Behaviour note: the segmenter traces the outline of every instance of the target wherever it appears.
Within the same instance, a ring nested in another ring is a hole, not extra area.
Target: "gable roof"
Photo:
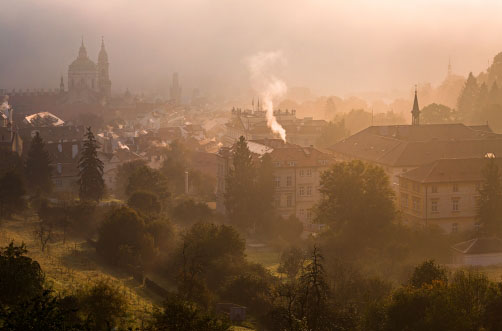
[[[438,124],[436,125],[425,125],[407,126],[403,125],[389,126],[376,126],[370,127],[337,143],[328,149],[333,152],[368,161],[396,167],[407,166],[419,166],[443,158],[482,158],[487,153],[493,153],[497,155],[502,155],[502,135],[472,129],[462,124]]]
[[[462,254],[479,254],[498,253],[502,253],[502,240],[492,237],[490,238],[477,238],[473,239],[453,245],[452,248],[455,251]]]
[[[441,159],[421,166],[415,169],[411,170],[399,175],[399,177],[422,183],[460,182],[466,182],[479,181],[483,180],[482,172],[487,162],[487,160],[483,158],[471,158],[467,159]],[[502,159],[495,159],[496,163],[502,168]]]

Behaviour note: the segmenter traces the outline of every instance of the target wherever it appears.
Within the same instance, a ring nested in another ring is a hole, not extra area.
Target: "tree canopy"
[[[51,178],[52,174],[51,159],[46,149],[45,144],[38,131],[37,131],[31,142],[26,162],[26,179],[32,192],[36,194],[47,194],[51,192],[52,188],[52,182]]]
[[[83,147],[82,154],[79,161],[79,183],[80,187],[79,194],[81,200],[88,200],[99,201],[103,196],[105,188],[105,184],[103,178],[103,163],[97,156],[98,143],[95,139],[90,127],[88,127],[85,135],[86,139]]]

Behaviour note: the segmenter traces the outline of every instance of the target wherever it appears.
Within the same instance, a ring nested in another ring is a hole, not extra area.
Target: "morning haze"
[[[502,4],[497,1],[405,1],[261,0],[110,1],[0,0],[0,299],[0,330],[332,331],[502,330],[502,107]]]

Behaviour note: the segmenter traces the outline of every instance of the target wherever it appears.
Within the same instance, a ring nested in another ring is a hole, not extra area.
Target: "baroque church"
[[[102,104],[111,98],[111,81],[109,77],[109,67],[108,56],[105,48],[104,39],[102,39],[101,46],[98,56],[98,60],[97,64],[88,57],[86,49],[82,38],[81,46],[79,50],[78,57],[69,65],[67,82],[68,86],[68,92],[66,101],[70,103],[98,103]],[[61,77],[61,82],[60,87],[62,93],[64,90],[64,86],[63,77]]]

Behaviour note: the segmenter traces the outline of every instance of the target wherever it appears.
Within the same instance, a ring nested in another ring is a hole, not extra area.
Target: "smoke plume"
[[[0,105],[0,111],[5,111],[10,109],[11,108],[8,102],[8,96],[7,94],[4,98],[3,102]]]
[[[258,93],[263,106],[266,112],[267,124],[275,134],[279,134],[282,140],[286,143],[286,132],[274,115],[274,101],[284,95],[287,91],[287,87],[284,81],[275,76],[273,72],[279,65],[284,65],[286,61],[281,51],[275,51],[273,52],[261,52],[248,58],[246,62],[250,73],[251,84]]]

